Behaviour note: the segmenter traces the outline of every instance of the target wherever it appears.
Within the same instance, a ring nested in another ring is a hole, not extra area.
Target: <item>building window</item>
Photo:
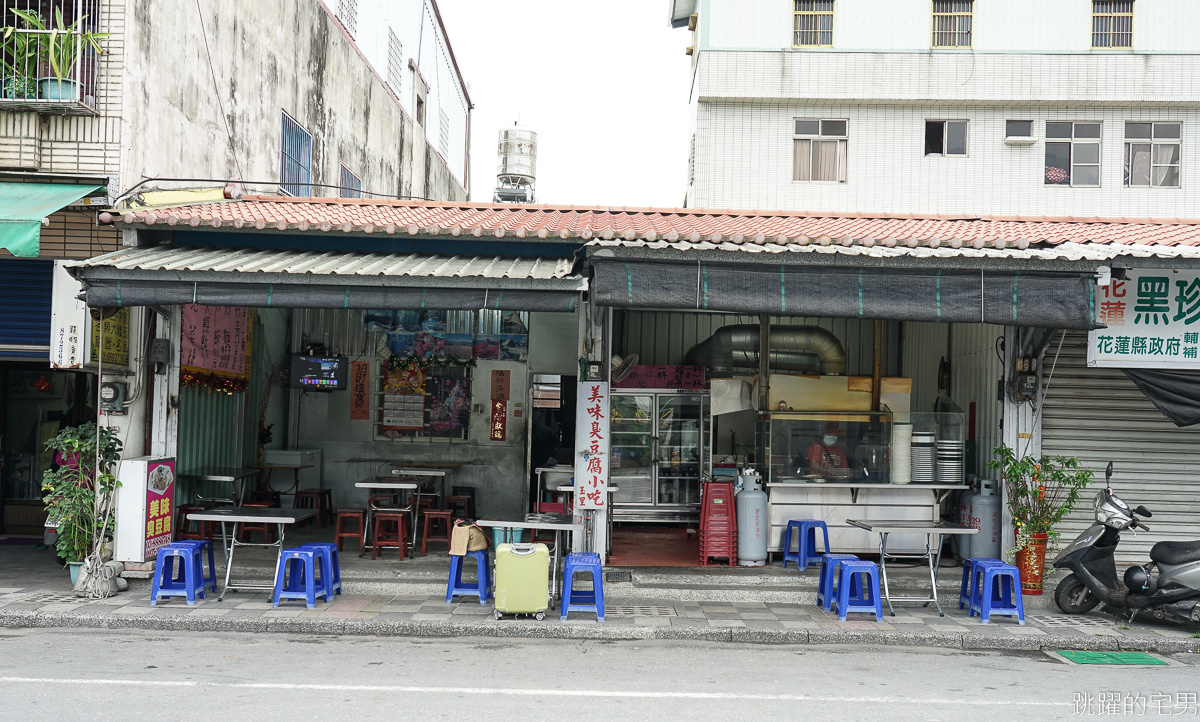
[[[793,181],[806,181],[846,182],[847,168],[847,139],[848,121],[844,119],[794,119]]]
[[[1045,162],[1045,185],[1064,185],[1078,187],[1095,187],[1100,185],[1100,172],[1101,124],[1085,122],[1046,122]]]
[[[416,99],[415,109],[416,123],[424,129],[425,124],[425,98],[418,95]]]
[[[337,16],[351,36],[357,35],[357,0],[339,0],[338,5]]]
[[[449,157],[450,125],[449,118],[447,114],[443,109],[439,108],[439,148],[444,159]]]
[[[1033,137],[1033,121],[1029,120],[1006,120],[1006,139],[1021,139]]]
[[[312,136],[296,121],[284,112],[282,118],[281,148],[280,190],[284,195],[303,196],[310,196]]]
[[[1125,147],[1124,182],[1127,187],[1180,187],[1180,149],[1181,123],[1135,122],[1125,122]]]
[[[967,121],[938,121],[926,121],[925,134],[925,156],[967,156]]]
[[[970,48],[972,43],[973,0],[933,0],[932,48]]]
[[[833,10],[834,0],[794,0],[794,28],[793,47],[833,47]]]
[[[362,198],[361,190],[362,186],[361,179],[344,164],[340,166],[339,197],[346,198]]]
[[[403,47],[399,39],[390,27],[388,33],[387,58],[387,82],[393,92],[399,95],[403,79],[404,67]]]
[[[1114,48],[1132,48],[1133,0],[1092,0],[1092,47],[1105,49]]]

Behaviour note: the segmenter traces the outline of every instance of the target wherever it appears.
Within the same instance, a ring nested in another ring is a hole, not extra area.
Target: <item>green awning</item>
[[[0,183],[0,247],[19,257],[35,257],[39,254],[40,220],[70,204],[104,187],[96,185],[17,183]]]

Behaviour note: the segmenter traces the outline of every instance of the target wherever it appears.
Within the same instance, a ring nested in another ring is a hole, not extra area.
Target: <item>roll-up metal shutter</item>
[[[1092,503],[1096,493],[1103,488],[1105,467],[1110,460],[1114,463],[1113,490],[1133,508],[1142,503],[1155,514],[1148,522],[1151,532],[1124,533],[1116,555],[1119,574],[1124,566],[1148,562],[1149,548],[1157,541],[1199,539],[1200,531],[1200,426],[1178,428],[1160,413],[1120,369],[1086,367],[1087,336],[1080,332],[1067,332],[1049,387],[1043,410],[1043,452],[1048,455],[1078,456],[1083,464],[1095,471],[1094,482],[1085,490],[1074,512],[1059,527],[1065,544],[1093,523]],[[1048,371],[1059,341],[1054,339],[1045,358]]]
[[[48,260],[0,259],[0,357],[49,360],[53,263]]]

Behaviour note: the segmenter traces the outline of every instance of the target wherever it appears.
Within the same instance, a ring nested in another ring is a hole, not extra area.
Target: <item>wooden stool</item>
[[[351,538],[356,540],[361,550],[363,545],[363,541],[366,513],[366,509],[339,509],[337,512],[335,534],[335,540],[339,551],[343,551],[343,538]],[[347,531],[345,522],[352,519],[357,521],[357,530]]]
[[[473,500],[468,496],[449,496],[445,498],[446,509],[454,512],[455,518],[470,519],[475,520]]]
[[[369,498],[369,504],[373,507],[398,507],[398,501],[397,494],[393,492],[373,492]]]
[[[469,497],[469,510],[468,517],[474,519],[475,517],[475,508],[476,502],[475,487],[469,486],[455,485],[451,487],[451,497]]]
[[[176,540],[206,540],[210,542],[214,540],[213,522],[191,522],[187,521],[187,515],[193,513],[200,513],[206,511],[205,507],[193,505],[177,506],[178,517],[175,526]],[[190,528],[192,524],[196,525],[195,529]]]
[[[320,493],[314,490],[309,490],[305,491],[297,491],[294,496],[294,508],[301,509],[316,509],[316,516],[306,519],[296,523],[297,528],[308,523],[315,523],[316,528],[320,529],[324,527],[324,516],[322,512]]]
[[[408,532],[408,511],[376,511],[373,516],[374,531],[372,542],[372,560],[376,559],[380,550],[385,547],[394,547],[398,549],[399,560],[404,561]]]
[[[269,523],[241,523],[238,533],[238,540],[241,542],[248,542],[250,534],[254,532],[261,532],[264,536],[264,543],[272,544],[276,536],[276,531],[273,524]],[[246,503],[241,507],[245,509],[261,509],[272,508],[266,503]]]
[[[449,545],[452,526],[453,510],[424,510],[423,515],[424,527],[422,537],[422,557],[426,554],[427,543],[431,540],[445,542]],[[440,521],[444,525],[441,533],[430,533],[434,521]]]
[[[334,509],[331,489],[320,489],[316,490],[319,495],[319,517],[323,517],[324,521],[323,526],[327,526],[334,523]]]

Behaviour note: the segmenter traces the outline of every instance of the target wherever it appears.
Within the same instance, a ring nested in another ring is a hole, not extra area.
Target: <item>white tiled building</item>
[[[1200,165],[1200,88],[1195,81],[1200,65],[1200,3],[1188,0],[687,0],[671,1],[671,22],[693,32],[694,150],[687,197],[689,207],[883,213],[1164,218],[1196,217],[1195,171]]]

